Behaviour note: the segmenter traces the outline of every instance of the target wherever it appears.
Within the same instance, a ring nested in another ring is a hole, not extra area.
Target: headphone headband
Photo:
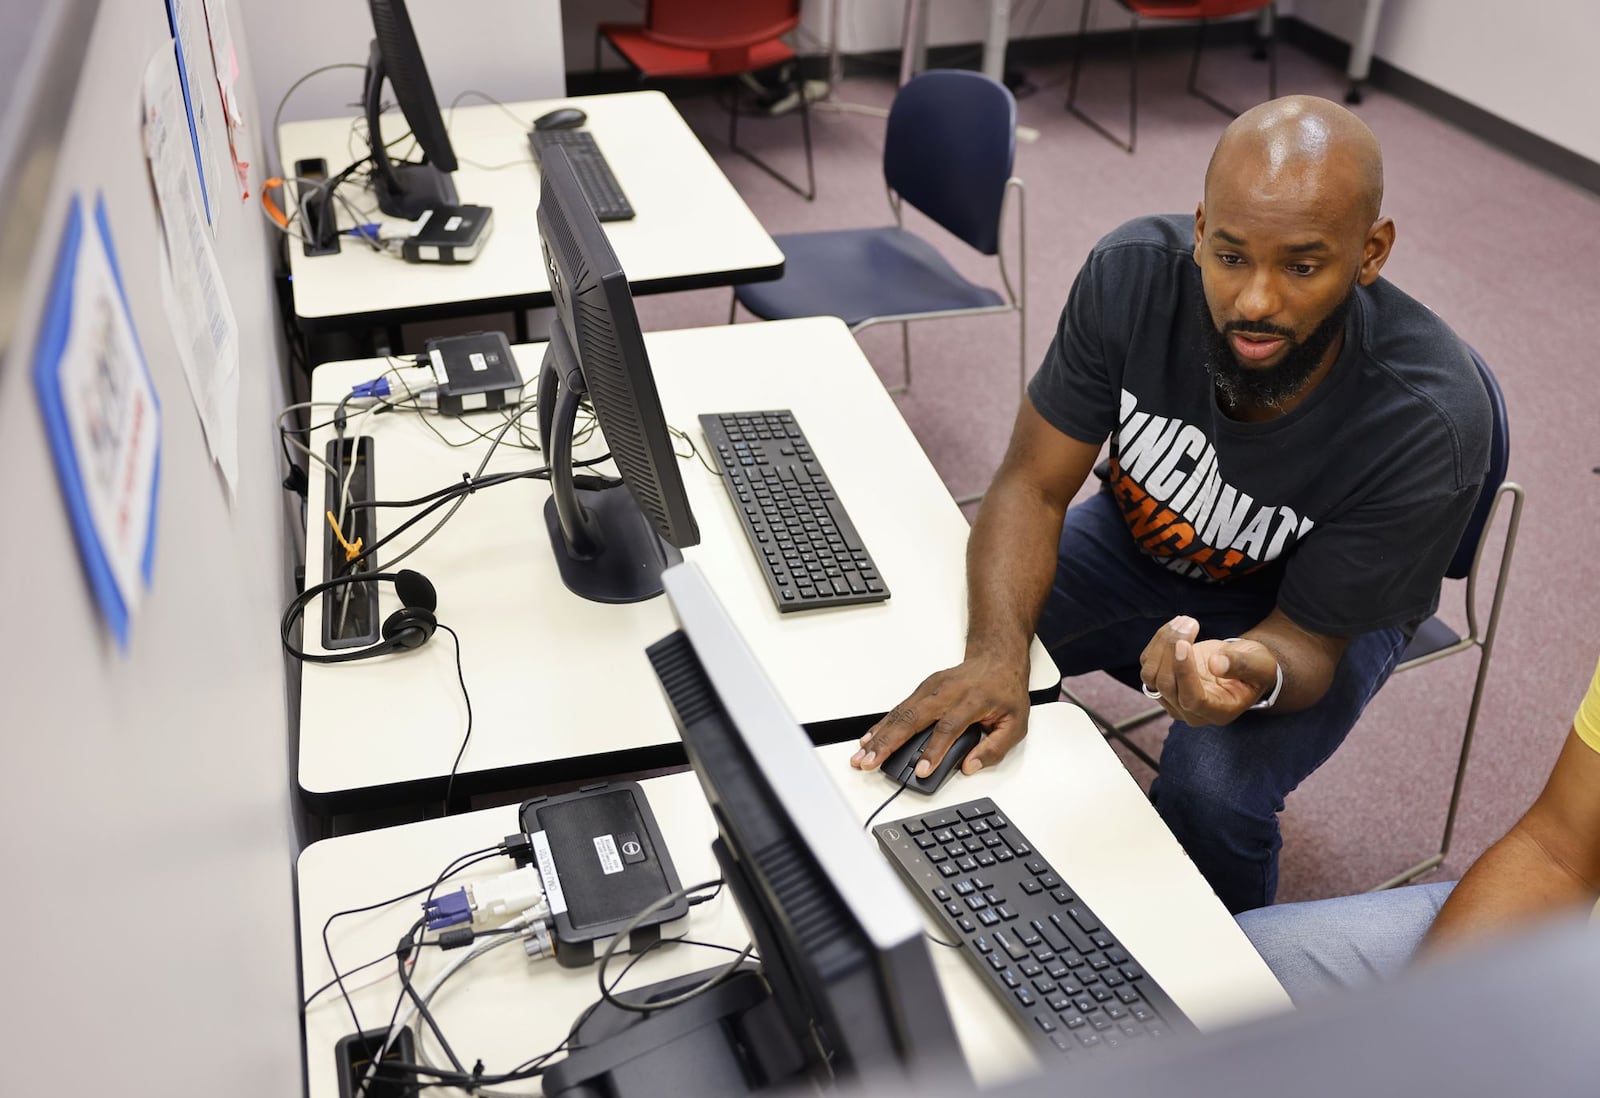
[[[358,573],[333,578],[306,588],[291,601],[281,621],[280,638],[285,651],[297,660],[313,663],[340,663],[375,657],[419,646],[431,636],[436,624],[433,613],[437,605],[436,591],[430,581],[420,573],[408,568],[391,573]],[[392,582],[404,608],[394,613],[384,622],[381,641],[376,645],[351,651],[325,654],[308,653],[294,644],[292,635],[296,621],[302,618],[309,601],[329,591],[358,583]]]

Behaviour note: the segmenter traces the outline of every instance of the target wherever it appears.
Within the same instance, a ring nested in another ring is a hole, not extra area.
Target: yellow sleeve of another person
[[[1590,748],[1600,752],[1600,666],[1597,666],[1595,676],[1573,720],[1573,726],[1577,734]]]

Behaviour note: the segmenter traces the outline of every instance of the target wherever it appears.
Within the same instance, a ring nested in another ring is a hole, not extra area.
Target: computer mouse
[[[904,782],[905,788],[930,795],[937,791],[959,767],[969,753],[982,740],[983,728],[975,723],[962,732],[951,745],[941,762],[924,778],[915,777],[914,770],[932,736],[934,725],[914,735],[887,757],[879,771],[898,787]]]
[[[546,130],[574,128],[583,125],[586,120],[586,113],[580,109],[572,107],[564,107],[552,110],[535,119],[532,126],[536,130]]]

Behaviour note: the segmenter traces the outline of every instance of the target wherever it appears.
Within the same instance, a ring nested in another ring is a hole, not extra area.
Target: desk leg
[[[989,17],[987,34],[985,39],[982,66],[983,73],[998,82],[1004,83],[1004,65],[1009,33],[1011,9],[1011,0],[989,0]]]
[[[925,66],[926,46],[927,0],[905,0],[902,39],[902,55],[899,79],[899,85],[903,86]]]
[[[1352,47],[1347,69],[1350,84],[1345,98],[1347,103],[1358,104],[1362,101],[1362,85],[1368,78],[1378,22],[1381,14],[1382,0],[1365,0],[1361,29]]]

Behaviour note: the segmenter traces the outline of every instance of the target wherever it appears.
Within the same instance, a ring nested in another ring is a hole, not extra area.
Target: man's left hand
[[[1159,702],[1169,715],[1192,726],[1227,725],[1274,689],[1279,666],[1273,653],[1258,641],[1241,639],[1196,641],[1200,625],[1192,618],[1180,615],[1159,630],[1141,655],[1141,678],[1148,694],[1159,694]]]

